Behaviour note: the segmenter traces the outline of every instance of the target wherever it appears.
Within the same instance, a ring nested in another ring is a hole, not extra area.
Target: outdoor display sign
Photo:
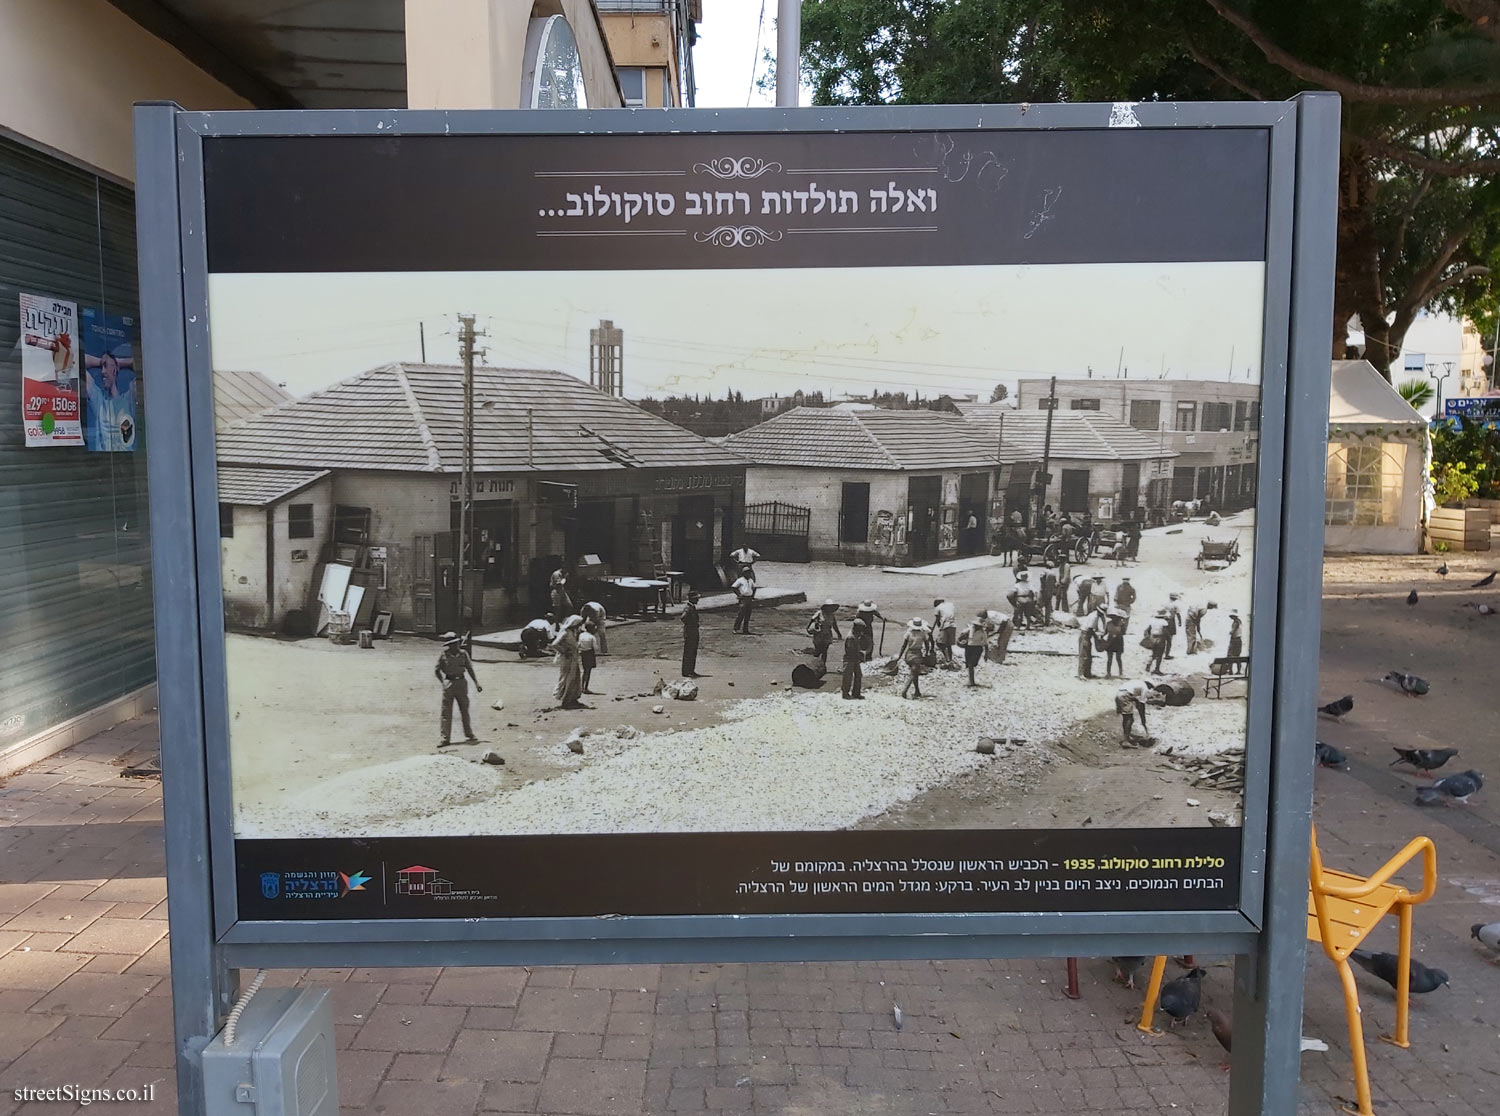
[[[83,435],[86,446],[92,451],[133,452],[136,447],[137,421],[136,415],[137,385],[140,373],[134,349],[135,321],[133,317],[106,314],[94,307],[82,310],[85,377]]]
[[[1455,397],[1444,400],[1444,417],[1448,419],[1461,418],[1488,423],[1500,420],[1500,396],[1476,396],[1474,397]]]
[[[23,421],[27,446],[79,445],[83,442],[80,425],[77,308],[75,303],[23,292],[20,296],[21,360],[23,391]]]
[[[161,607],[163,763],[202,774],[202,797],[168,801],[169,859],[192,877],[191,848],[213,850],[202,912],[230,963],[368,963],[943,955],[1078,951],[1081,941],[1252,952],[1286,889],[1304,888],[1323,449],[1332,175],[1299,194],[1304,121],[1336,151],[1336,108],[1319,98],[1286,105],[1078,106],[744,114],[340,113],[200,114],[140,109],[142,182],[143,310],[153,362],[153,514]],[[294,397],[252,414],[214,392],[214,369],[252,369]],[[724,398],[762,401],[763,421],[701,437],[692,411]],[[792,525],[810,561],[758,558],[750,523]],[[895,395],[978,399],[961,409],[871,408]],[[474,315],[484,350],[466,377],[463,314]],[[624,401],[588,385],[605,365],[623,373]],[[620,332],[612,356],[589,349],[601,322]],[[1000,382],[1016,409],[982,403]]]

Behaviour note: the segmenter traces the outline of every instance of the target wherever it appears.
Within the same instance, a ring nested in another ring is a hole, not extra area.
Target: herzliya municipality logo
[[[364,892],[372,877],[360,870],[350,873],[335,871],[296,871],[282,872],[268,871],[260,874],[261,895],[271,901],[278,898],[310,900],[341,899],[355,892]]]

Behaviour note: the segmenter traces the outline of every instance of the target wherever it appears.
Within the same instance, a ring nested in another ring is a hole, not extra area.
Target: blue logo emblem
[[[263,872],[260,877],[261,890],[264,898],[269,899],[275,899],[279,896],[281,887],[281,877],[279,872]]]

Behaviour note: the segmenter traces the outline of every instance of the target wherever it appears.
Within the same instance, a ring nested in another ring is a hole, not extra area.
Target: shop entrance
[[[988,476],[982,473],[963,474],[960,479],[958,514],[958,555],[969,556],[983,553],[985,549],[985,527],[987,515]],[[970,527],[971,516],[975,525]]]
[[[908,512],[911,518],[908,534],[908,551],[912,561],[926,561],[936,557],[942,477],[938,476],[910,478],[908,490]]]
[[[714,500],[712,495],[687,495],[679,497],[677,512],[673,519],[671,546],[672,561],[674,568],[687,574],[689,583],[695,587],[715,586],[713,543],[715,518]]]

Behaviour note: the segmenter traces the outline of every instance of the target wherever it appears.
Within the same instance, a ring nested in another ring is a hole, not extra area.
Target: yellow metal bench
[[[1310,857],[1307,938],[1319,943],[1338,971],[1343,989],[1357,1095],[1355,1105],[1344,1110],[1359,1116],[1373,1116],[1358,992],[1348,958],[1383,917],[1395,911],[1399,921],[1397,1012],[1395,1033],[1380,1038],[1404,1049],[1409,1047],[1408,1014],[1412,908],[1433,896],[1437,881],[1436,849],[1431,839],[1419,836],[1368,878],[1324,868],[1314,826]],[[1155,957],[1138,1028],[1150,1033],[1164,973],[1166,957]],[[1420,854],[1423,859],[1423,888],[1416,895],[1390,879]]]

